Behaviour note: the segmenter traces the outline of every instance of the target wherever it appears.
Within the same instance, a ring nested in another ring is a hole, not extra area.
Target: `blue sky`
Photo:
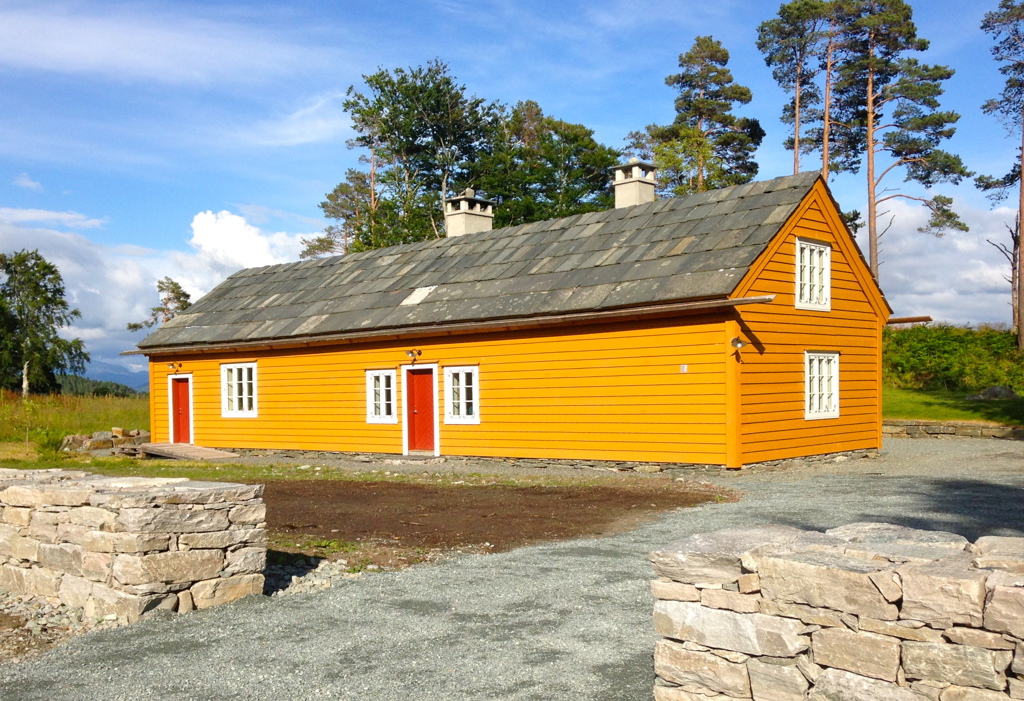
[[[297,259],[302,239],[325,226],[318,205],[359,156],[344,145],[352,133],[340,106],[346,89],[377,69],[416,66],[438,57],[477,96],[506,103],[533,98],[548,114],[592,127],[601,142],[620,148],[628,131],[673,119],[673,92],[663,82],[696,35],[711,34],[728,48],[736,81],[753,88],[754,101],[740,113],[760,118],[768,134],[758,156],[763,178],[791,173],[791,154],[781,147],[786,128],[777,119],[785,99],[754,46],[757,25],[775,14],[777,3],[742,0],[512,2],[437,0],[368,3],[278,2],[0,2],[0,91],[5,97],[0,117],[0,251],[36,248],[59,266],[82,318],[70,332],[87,342],[95,369],[143,370],[140,359],[117,356],[142,337],[124,330],[156,303],[155,280],[169,274],[198,297],[238,268]],[[1008,241],[1003,222],[1012,222],[1013,210],[991,206],[971,185],[939,188],[953,197],[972,231],[936,239],[915,232],[925,218],[921,210],[897,203],[894,224],[883,240],[881,283],[897,315],[925,314],[956,323],[1008,322],[1010,313],[1005,261],[986,240]],[[997,1],[919,0],[913,3],[920,35],[933,42],[922,60],[956,68],[942,105],[963,115],[950,146],[977,172],[1001,174],[1010,167],[1016,143],[979,105],[1000,91],[1001,78],[978,25]],[[842,207],[864,209],[864,177],[849,175],[831,182]],[[902,184],[896,173],[887,184]]]

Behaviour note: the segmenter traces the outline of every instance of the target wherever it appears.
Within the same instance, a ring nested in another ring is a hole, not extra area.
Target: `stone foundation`
[[[900,438],[947,438],[951,437],[996,438],[1015,440],[1024,440],[1024,428],[964,422],[944,422],[920,420],[886,419],[883,423],[882,431],[885,437]]]
[[[972,544],[956,534],[909,529],[887,524],[860,523],[820,533],[779,526],[727,529],[680,540],[650,555],[659,578],[653,582],[655,630],[662,638],[655,647],[655,701],[806,701],[993,701],[1024,698],[1024,538],[984,537]]]
[[[262,594],[266,556],[265,515],[261,485],[197,482],[184,479],[113,478],[77,471],[0,469],[0,588],[14,593],[56,597],[92,617],[115,617],[132,622],[149,610],[166,609],[182,612],[226,603],[250,594]]]

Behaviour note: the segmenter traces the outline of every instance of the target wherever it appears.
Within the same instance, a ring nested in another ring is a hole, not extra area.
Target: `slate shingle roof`
[[[311,337],[442,324],[585,312],[698,299],[723,298],[730,294],[819,177],[811,172],[678,198],[493,230],[451,239],[439,239],[349,255],[247,269],[235,273],[184,312],[140,342],[140,350],[221,343],[303,339]],[[414,290],[431,287],[417,304],[407,301]]]

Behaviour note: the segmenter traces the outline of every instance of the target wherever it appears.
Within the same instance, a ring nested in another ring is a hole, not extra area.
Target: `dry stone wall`
[[[650,555],[658,578],[650,584],[655,598],[654,625],[660,637],[654,652],[656,701],[948,701],[998,701],[1024,698],[1024,538],[985,536],[973,544],[957,534],[910,529],[888,524],[858,523],[821,533],[780,526],[727,529],[682,539]]]
[[[263,591],[266,544],[265,506],[262,500],[263,486],[191,481],[185,479],[113,478],[77,471],[0,469],[0,588],[18,594],[58,597],[64,604],[82,609],[87,617],[114,617],[132,622],[151,609],[167,609],[182,612],[214,606]]]
[[[998,438],[1012,440],[1024,440],[1024,427],[1012,427],[972,422],[941,421],[898,419],[885,419],[882,428],[883,436],[894,438],[947,438],[958,437],[981,438]]]

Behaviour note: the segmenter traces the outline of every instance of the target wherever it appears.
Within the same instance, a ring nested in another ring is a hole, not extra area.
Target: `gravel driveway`
[[[864,520],[954,531],[973,539],[985,534],[1024,535],[1024,443],[992,440],[891,440],[879,459],[716,476],[715,482],[744,492],[742,501],[676,511],[625,535],[524,548],[502,554],[464,557],[439,565],[358,578],[322,592],[271,599],[262,597],[188,615],[151,618],[133,626],[82,636],[30,663],[0,667],[0,699],[34,699],[439,699],[596,699],[616,701],[651,698],[653,634],[647,553],[680,536],[740,524],[778,523],[818,529]]]

